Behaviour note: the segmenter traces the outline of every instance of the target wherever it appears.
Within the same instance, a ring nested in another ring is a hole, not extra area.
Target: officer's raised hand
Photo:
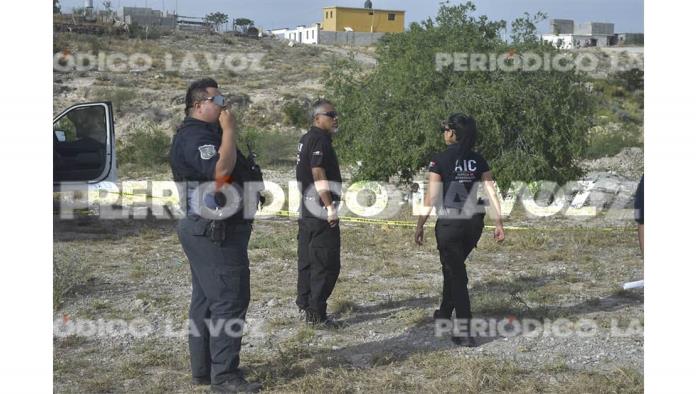
[[[237,160],[235,136],[235,131],[236,123],[235,118],[231,111],[223,107],[220,111],[218,120],[222,129],[222,140],[219,151],[219,159],[216,166],[215,178],[218,189],[223,184],[229,181]]]
[[[219,121],[221,127],[223,131],[233,131],[236,124],[236,119],[232,111],[226,108],[220,112]]]

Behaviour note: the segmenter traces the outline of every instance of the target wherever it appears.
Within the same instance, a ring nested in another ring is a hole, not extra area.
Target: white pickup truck
[[[106,183],[111,184],[117,181],[117,170],[115,148],[115,138],[113,112],[111,102],[93,102],[73,105],[62,112],[53,119],[53,173],[54,191],[69,189],[73,187],[79,188],[100,189],[99,185]]]

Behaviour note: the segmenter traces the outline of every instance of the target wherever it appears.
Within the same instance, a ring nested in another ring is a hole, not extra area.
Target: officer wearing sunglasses
[[[332,103],[326,100],[319,100],[311,107],[312,126],[308,132],[301,137],[298,145],[296,179],[300,184],[302,195],[298,225],[298,276],[296,305],[305,313],[306,322],[321,328],[337,328],[341,325],[327,317],[327,301],[333,290],[340,272],[340,229],[337,211],[340,198],[342,179],[337,157],[332,145],[332,137],[338,130],[338,115]]]
[[[471,117],[460,114],[452,114],[443,124],[441,130],[447,149],[434,156],[429,165],[429,179],[425,202],[428,211],[419,217],[415,237],[415,243],[422,246],[424,235],[423,227],[434,205],[437,209],[438,218],[435,229],[436,240],[442,266],[443,280],[442,302],[439,308],[434,314],[434,319],[450,319],[455,310],[457,318],[462,320],[460,327],[467,327],[472,317],[469,296],[467,287],[468,279],[465,261],[480,239],[484,226],[485,209],[477,195],[481,181],[493,208],[496,225],[493,236],[496,241],[501,242],[505,239],[500,206],[489,165],[483,156],[473,150],[475,146],[478,133],[475,120]],[[477,346],[468,329],[453,333],[452,339],[456,344],[469,347]]]
[[[246,382],[240,369],[241,334],[250,298],[250,274],[247,250],[251,232],[251,223],[243,217],[241,212],[223,220],[210,220],[202,215],[203,204],[208,207],[209,201],[198,196],[199,185],[214,181],[217,186],[231,181],[233,171],[237,179],[238,170],[245,161],[242,153],[235,147],[235,119],[232,113],[224,108],[225,100],[219,91],[217,83],[210,78],[193,82],[186,93],[186,117],[174,136],[170,154],[171,166],[175,181],[186,185],[180,192],[180,198],[186,210],[186,217],[180,220],[177,230],[180,241],[190,263],[192,282],[192,292],[189,313],[189,346],[193,385],[210,385],[213,392],[255,392],[261,389],[261,384]],[[212,332],[209,327],[223,327]],[[211,204],[218,204],[217,197]]]

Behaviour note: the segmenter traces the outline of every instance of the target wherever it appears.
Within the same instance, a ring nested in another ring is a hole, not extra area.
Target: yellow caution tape
[[[379,219],[362,218],[346,216],[339,217],[341,222],[363,223],[388,226],[409,227],[416,227],[417,223],[409,221],[399,221]],[[526,230],[549,231],[587,230],[594,230],[609,231],[622,230],[625,228],[587,228],[587,229],[575,227],[571,228],[559,228],[555,229],[551,228],[524,227],[514,226],[505,226],[504,230]],[[300,215],[296,212],[293,212],[281,210],[276,213],[276,216],[287,217],[295,217]],[[485,228],[494,230],[495,226],[486,225]],[[425,227],[434,227],[436,224],[426,224]]]
[[[339,216],[340,222],[358,223],[397,227],[411,227],[416,228],[417,222],[366,218],[346,216]],[[505,226],[504,230],[517,230],[522,231],[526,230],[549,231],[571,231],[575,230],[602,231],[618,231],[627,229],[623,227],[605,228],[584,228],[580,227],[560,228],[518,227],[520,226]],[[155,199],[168,200],[173,203],[179,202],[177,197],[164,197],[141,194],[106,191],[102,191],[111,194],[117,194],[126,197],[143,197],[151,199]],[[300,215],[296,212],[284,210],[280,210],[271,215],[265,215],[261,213],[262,216],[297,217]],[[486,225],[485,228],[494,230],[495,226]],[[434,227],[434,224],[425,224],[425,227]]]

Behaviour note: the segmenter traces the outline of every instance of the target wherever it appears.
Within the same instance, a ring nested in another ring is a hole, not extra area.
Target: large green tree
[[[438,69],[435,64],[438,54],[474,53],[510,55],[533,53],[556,55],[559,51],[539,40],[534,26],[544,15],[526,15],[513,22],[509,43],[503,36],[507,23],[503,21],[492,21],[484,16],[473,18],[474,5],[470,2],[462,5],[442,5],[436,18],[412,24],[406,33],[388,35],[379,43],[376,53],[378,64],[374,70],[364,72],[354,60],[338,60],[327,74],[326,95],[335,102],[341,115],[341,130],[337,138],[337,147],[343,159],[358,164],[357,179],[385,180],[396,175],[403,182],[411,181],[416,173],[425,167],[435,152],[444,149],[444,143],[438,130],[441,121],[453,112],[461,112],[476,117],[480,130],[477,150],[489,159],[500,187],[506,190],[512,181],[549,180],[564,183],[581,175],[578,160],[587,144],[586,139],[595,105],[582,74],[574,72],[546,70],[532,71],[456,71],[453,65]]]

